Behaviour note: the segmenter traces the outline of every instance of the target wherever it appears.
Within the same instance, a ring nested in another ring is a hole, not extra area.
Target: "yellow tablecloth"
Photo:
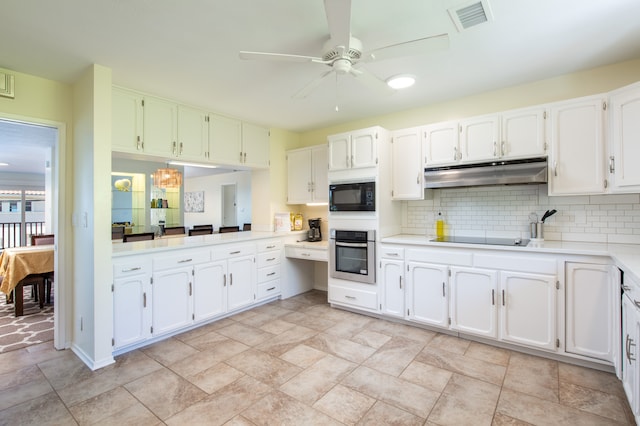
[[[37,274],[51,272],[54,270],[54,245],[44,245],[40,246],[21,247],[5,249],[0,256],[0,276],[3,277],[0,288],[3,293],[8,294],[13,290],[22,279],[31,274]]]

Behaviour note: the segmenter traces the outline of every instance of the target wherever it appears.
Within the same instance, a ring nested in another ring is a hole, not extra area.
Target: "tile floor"
[[[493,347],[405,325],[333,309],[326,304],[326,293],[316,291],[265,305],[118,357],[115,364],[92,373],[71,351],[54,351],[50,342],[0,355],[0,425],[28,424],[209,425],[508,425],[589,425],[634,424],[620,383],[614,375]]]

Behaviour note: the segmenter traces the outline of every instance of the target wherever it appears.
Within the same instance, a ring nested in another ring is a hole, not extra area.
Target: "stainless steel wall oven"
[[[330,229],[330,277],[372,284],[376,283],[375,270],[375,230],[344,230]]]

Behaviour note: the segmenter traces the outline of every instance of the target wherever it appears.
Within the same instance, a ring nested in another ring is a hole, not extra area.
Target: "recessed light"
[[[4,162],[0,162],[0,166],[9,166],[9,163]]]
[[[394,89],[402,89],[410,87],[415,84],[416,78],[412,75],[404,74],[402,75],[398,75],[391,77],[386,81],[389,86]]]

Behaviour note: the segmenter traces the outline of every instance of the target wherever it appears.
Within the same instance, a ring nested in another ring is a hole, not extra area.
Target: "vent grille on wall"
[[[450,16],[458,31],[460,32],[469,28],[492,20],[492,14],[487,0],[476,1],[468,2],[448,10]]]
[[[14,76],[6,73],[0,72],[0,96],[11,98],[15,98],[14,89]]]

